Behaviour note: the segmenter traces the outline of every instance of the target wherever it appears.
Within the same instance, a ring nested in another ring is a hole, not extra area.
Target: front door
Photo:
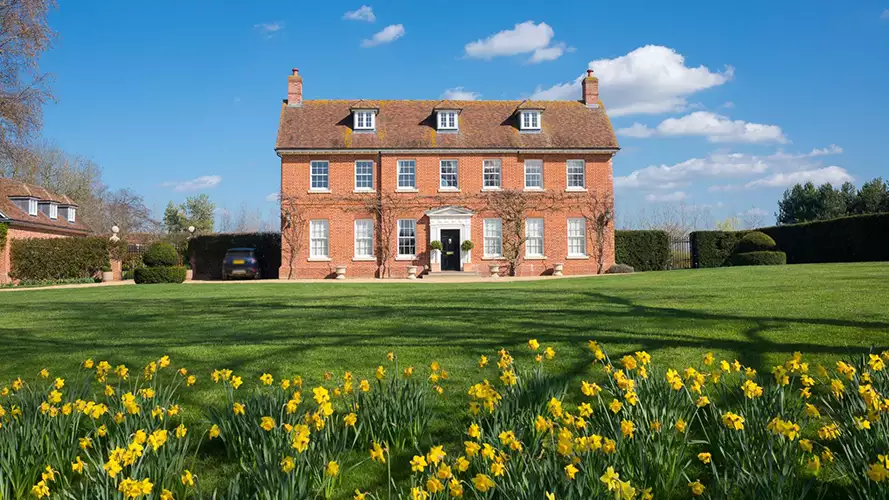
[[[440,232],[442,246],[441,271],[460,271],[460,229],[446,230],[442,229]]]

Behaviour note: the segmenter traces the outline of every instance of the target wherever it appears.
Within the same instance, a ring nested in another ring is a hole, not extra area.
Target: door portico
[[[445,230],[445,236],[453,238],[455,234],[453,230],[459,231],[456,243],[456,250],[450,250],[456,252],[459,257],[457,270],[462,270],[462,264],[471,262],[471,251],[464,253],[460,247],[463,241],[471,240],[471,219],[475,212],[466,208],[457,206],[444,206],[426,211],[425,215],[429,218],[429,233],[430,241],[440,241],[444,244],[442,230]],[[442,264],[442,258],[439,252],[432,252],[432,262]]]

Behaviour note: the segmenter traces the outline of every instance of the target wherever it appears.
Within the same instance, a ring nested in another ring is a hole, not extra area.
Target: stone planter
[[[101,276],[102,282],[110,282],[114,281],[114,273],[111,271],[103,271]]]
[[[345,276],[346,270],[346,266],[336,266],[335,268],[336,278],[334,279],[342,280],[346,278]]]
[[[489,267],[490,277],[493,278],[499,278],[500,276],[500,265],[498,264],[489,264],[488,269]]]
[[[553,265],[553,276],[563,276],[563,263],[556,263],[554,264]]]
[[[186,271],[186,275],[185,280],[188,281],[192,281],[193,279],[193,269],[187,269]]]
[[[417,277],[418,267],[416,266],[408,266],[407,269],[407,278],[410,279],[416,279]]]

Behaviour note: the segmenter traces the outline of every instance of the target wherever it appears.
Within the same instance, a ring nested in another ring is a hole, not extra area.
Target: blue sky
[[[276,204],[266,198],[279,189],[280,163],[273,150],[280,107],[291,67],[300,67],[306,98],[438,98],[446,95],[492,99],[536,97],[579,99],[578,77],[591,65],[601,80],[600,94],[624,149],[614,159],[618,218],[624,223],[680,203],[707,211],[713,221],[747,212],[763,214],[770,223],[782,190],[797,181],[861,181],[889,173],[887,134],[889,62],[889,1],[605,2],[448,2],[446,7],[417,1],[357,2],[307,2],[266,0],[262,2],[188,1],[129,2],[88,0],[64,1],[49,21],[59,34],[55,48],[41,60],[42,69],[54,74],[57,102],[46,107],[43,135],[65,149],[91,158],[104,168],[106,182],[113,188],[130,187],[144,195],[149,207],[160,213],[167,202],[205,191],[221,206],[233,211],[244,204],[272,219]]]

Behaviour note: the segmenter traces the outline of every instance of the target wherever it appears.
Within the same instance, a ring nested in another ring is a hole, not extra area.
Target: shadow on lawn
[[[867,351],[862,332],[889,332],[889,323],[880,320],[784,317],[705,312],[695,308],[707,303],[708,294],[695,293],[670,297],[689,304],[689,308],[649,306],[623,297],[577,288],[558,290],[547,288],[528,289],[506,286],[478,288],[440,288],[412,289],[410,296],[387,294],[375,297],[330,288],[310,296],[277,292],[260,300],[250,294],[262,289],[245,290],[241,296],[213,294],[183,298],[159,296],[152,301],[132,299],[39,301],[20,304],[19,311],[36,319],[25,326],[12,324],[0,327],[0,345],[6,346],[7,359],[26,361],[33,353],[62,356],[77,353],[107,356],[139,364],[147,358],[176,348],[179,361],[202,364],[221,364],[237,370],[258,362],[270,362],[267,368],[324,350],[343,353],[344,358],[364,350],[384,347],[448,348],[461,347],[467,355],[489,354],[501,347],[516,347],[531,337],[579,345],[592,338],[608,343],[614,356],[623,355],[616,350],[638,346],[654,354],[661,349],[682,348],[735,351],[745,364],[764,370],[765,354],[802,352],[848,355]],[[856,331],[847,346],[791,340],[800,326],[819,334],[837,334],[837,330]],[[228,347],[249,346],[244,352],[223,353]],[[220,359],[207,359],[200,349],[215,353]],[[876,343],[886,343],[886,338],[878,338]]]

